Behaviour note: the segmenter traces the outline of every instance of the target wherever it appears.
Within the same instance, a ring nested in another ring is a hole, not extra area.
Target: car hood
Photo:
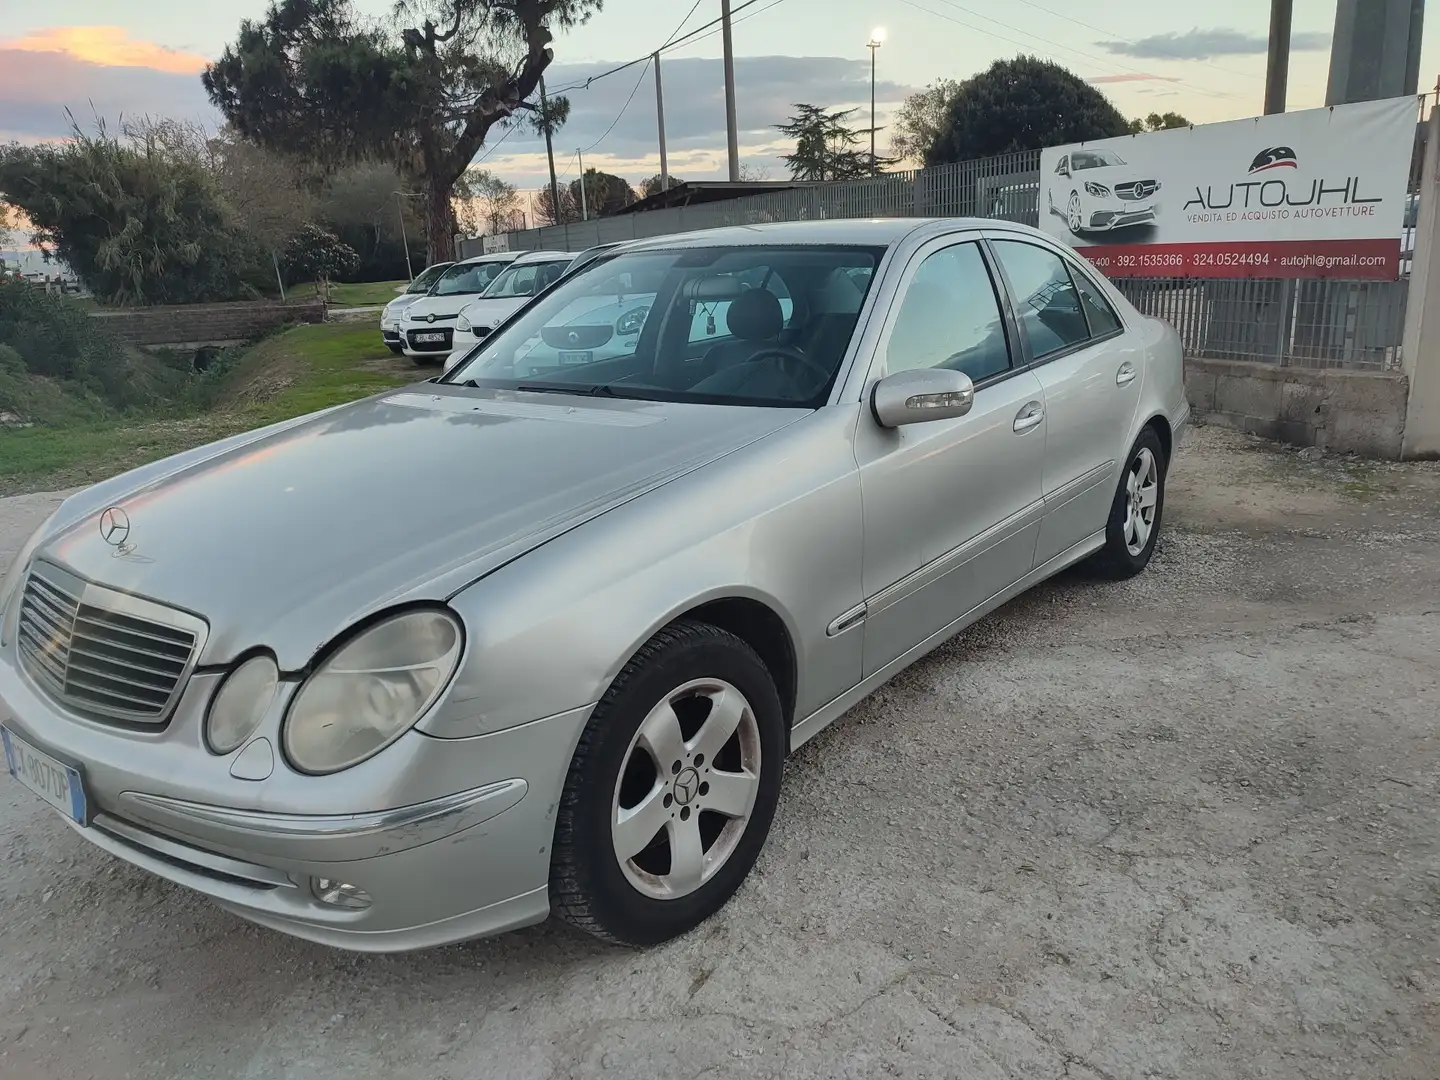
[[[486,298],[475,301],[465,307],[463,314],[472,324],[493,327],[525,305],[531,298],[527,296],[520,297]]]
[[[420,297],[404,311],[404,318],[408,321],[423,320],[426,315],[431,314],[453,318],[465,307],[476,300],[476,294],[454,294],[442,296],[425,295]]]
[[[384,307],[383,318],[390,320],[397,320],[401,317],[417,302],[426,297],[424,293],[407,294],[396,297]]]
[[[285,670],[303,669],[318,649],[357,620],[397,603],[421,599],[441,600],[534,547],[604,512],[797,420],[801,411],[524,394],[421,384],[187,454],[104,483],[68,500],[40,554],[98,582],[193,611],[212,627],[201,664],[224,663],[256,645],[271,647]],[[111,505],[121,507],[130,527],[119,548],[102,538],[99,517]]]

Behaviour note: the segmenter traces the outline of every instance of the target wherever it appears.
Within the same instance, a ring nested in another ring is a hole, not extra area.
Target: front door
[[[1016,370],[1013,331],[987,258],[979,242],[956,242],[951,237],[920,250],[911,262],[876,355],[873,377],[924,367],[950,367],[967,372],[977,386],[973,409],[966,417],[883,429],[865,409],[855,436],[864,513],[865,675],[876,672],[1031,571],[1040,519],[1045,420],[1041,387],[1032,373]]]
[[[1027,339],[1035,373],[1043,388],[1047,428],[1043,487],[1046,513],[1037,551],[1037,565],[1046,563],[1105,528],[1139,403],[1144,366],[1142,350],[1123,336],[1121,322],[1101,290],[1078,268],[1052,250],[1032,243],[993,237],[993,250],[1009,281],[1022,334]]]

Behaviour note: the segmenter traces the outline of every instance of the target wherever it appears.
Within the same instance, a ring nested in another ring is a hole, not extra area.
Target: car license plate
[[[590,351],[561,351],[559,354],[559,361],[561,365],[572,365],[587,364],[593,361],[593,353]]]
[[[414,334],[414,340],[418,342],[424,342],[428,343],[435,342],[443,342],[446,335],[442,332],[435,332],[433,333],[418,333]]]
[[[86,823],[86,800],[81,777],[77,770],[58,761],[35,748],[5,727],[0,727],[0,740],[3,744],[8,770],[13,777],[63,814],[82,825]]]

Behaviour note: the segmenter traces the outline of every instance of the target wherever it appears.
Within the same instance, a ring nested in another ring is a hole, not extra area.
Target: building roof
[[[647,197],[617,212],[617,214],[628,214],[673,207],[695,205],[811,186],[815,182],[779,181],[672,181],[670,188]]]

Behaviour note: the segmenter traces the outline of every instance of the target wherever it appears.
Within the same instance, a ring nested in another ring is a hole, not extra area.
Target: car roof
[[[454,265],[470,265],[488,262],[502,261],[507,262],[514,261],[521,253],[512,251],[494,252],[459,260]]]
[[[578,253],[554,250],[543,250],[522,252],[516,263],[527,263],[541,261],[558,261],[564,259],[572,260],[577,257]]]
[[[652,237],[628,242],[625,253],[661,249],[757,245],[831,245],[890,246],[920,231],[940,233],[968,229],[999,229],[1041,235],[1038,231],[1023,225],[998,219],[978,218],[889,218],[885,219],[839,219],[816,221],[774,223],[726,227]]]

